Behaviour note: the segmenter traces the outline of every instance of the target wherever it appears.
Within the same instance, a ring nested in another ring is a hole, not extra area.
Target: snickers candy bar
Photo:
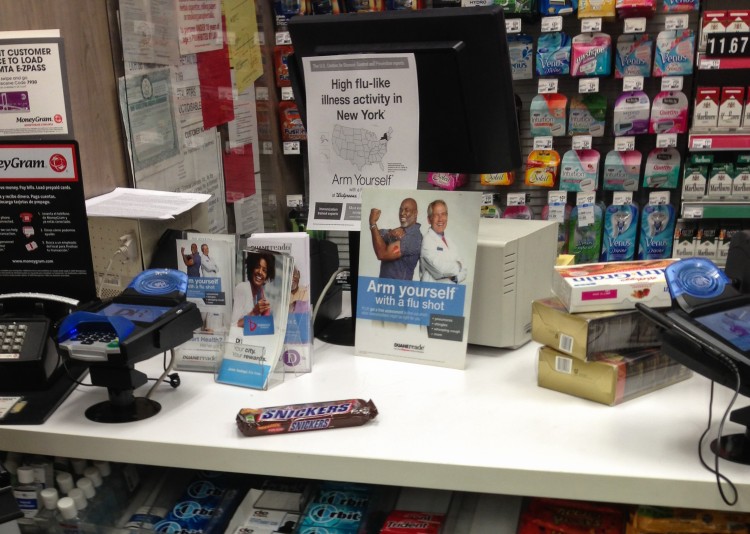
[[[240,410],[236,418],[238,428],[245,436],[255,436],[271,434],[330,429],[363,425],[370,420],[376,417],[378,413],[377,408],[371,400],[365,401],[361,399],[349,399],[345,400],[260,408],[244,408]]]

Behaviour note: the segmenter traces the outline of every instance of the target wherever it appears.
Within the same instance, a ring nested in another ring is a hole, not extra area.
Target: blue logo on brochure
[[[247,336],[264,335],[274,335],[274,330],[273,315],[267,316],[245,316],[244,323],[243,334]]]

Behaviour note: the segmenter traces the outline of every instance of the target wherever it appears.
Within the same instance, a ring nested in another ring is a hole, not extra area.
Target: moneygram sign
[[[55,146],[7,144],[0,144],[0,181],[78,181],[76,154],[73,146],[62,144]]]

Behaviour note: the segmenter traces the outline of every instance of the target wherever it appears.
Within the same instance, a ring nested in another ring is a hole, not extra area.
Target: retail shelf
[[[727,130],[726,132],[704,133],[689,133],[688,148],[691,151],[727,151],[750,150],[750,131],[731,131]]]
[[[683,219],[721,219],[744,218],[750,218],[750,201],[745,202],[737,201],[683,201],[681,213]]]

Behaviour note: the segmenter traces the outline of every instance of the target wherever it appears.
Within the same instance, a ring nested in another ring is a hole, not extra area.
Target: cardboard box
[[[745,100],[745,87],[722,87],[719,109],[718,126],[722,127],[737,128],[741,125]]]
[[[719,87],[698,87],[696,91],[695,103],[692,127],[698,131],[715,127],[718,125],[720,96],[721,91]]]
[[[601,311],[635,309],[635,302],[642,302],[652,307],[669,307],[672,303],[664,275],[664,269],[677,259],[662,259],[621,262],[596,263],[554,268],[552,289],[571,313]]]
[[[693,374],[690,370],[670,358],[658,348],[641,349],[637,351],[620,353],[602,353],[596,361],[585,362],[556,351],[549,347],[541,347],[539,351],[538,370],[538,386],[612,406],[624,402],[689,378]]]
[[[649,347],[659,344],[659,332],[657,327],[636,310],[581,313],[570,314],[559,299],[552,297],[534,301],[532,305],[532,340],[547,345],[580,360],[591,360],[597,352]]]

